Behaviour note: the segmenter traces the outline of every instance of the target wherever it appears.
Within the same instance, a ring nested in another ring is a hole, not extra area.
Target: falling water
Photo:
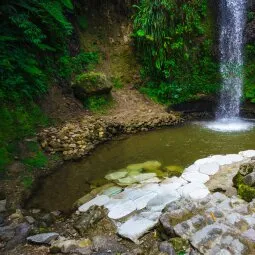
[[[245,131],[254,128],[255,126],[251,121],[246,121],[239,118],[240,112],[240,104],[243,92],[243,62],[244,33],[246,18],[247,0],[220,0],[220,47],[221,61],[220,70],[222,78],[222,85],[220,98],[218,108],[216,114],[216,121],[207,122],[202,125],[210,129],[223,132],[234,132]]]
[[[242,96],[243,82],[243,56],[244,34],[247,0],[220,0],[220,24],[221,28],[220,35],[220,43],[221,65],[220,70],[222,77],[222,86],[220,100],[216,115],[217,119],[233,119],[239,117],[240,109],[240,101]]]

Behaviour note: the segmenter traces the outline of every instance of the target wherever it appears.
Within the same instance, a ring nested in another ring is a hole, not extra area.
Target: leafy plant
[[[137,11],[134,18],[134,36],[137,52],[143,66],[141,73],[144,78],[149,76],[150,80],[142,90],[157,99],[158,101],[166,103],[176,103],[191,99],[194,96],[199,93],[213,93],[217,91],[219,84],[218,66],[217,62],[213,57],[213,45],[211,24],[208,24],[207,18],[208,12],[208,4],[206,0],[185,1],[181,0],[141,0],[139,5],[135,7]]]

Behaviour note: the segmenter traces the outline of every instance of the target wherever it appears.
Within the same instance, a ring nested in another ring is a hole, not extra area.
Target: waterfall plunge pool
[[[211,125],[212,122],[196,122],[192,123],[187,123],[182,126],[171,128],[166,128],[149,132],[136,134],[124,139],[112,141],[98,146],[91,155],[81,160],[73,162],[68,162],[56,169],[54,173],[42,180],[37,190],[30,199],[27,204],[27,208],[39,208],[48,211],[58,210],[67,211],[72,208],[73,203],[91,190],[91,185],[97,181],[102,180],[107,173],[123,168],[130,164],[143,162],[150,160],[157,160],[161,162],[163,166],[176,165],[186,167],[191,164],[196,160],[214,154],[223,154],[236,153],[243,150],[255,149],[255,127],[254,125],[248,130],[240,132],[218,132],[212,129],[205,128],[204,126]],[[250,121],[251,124],[255,124],[255,122]]]

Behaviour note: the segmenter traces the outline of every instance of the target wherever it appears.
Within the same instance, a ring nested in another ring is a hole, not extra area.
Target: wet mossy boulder
[[[237,190],[237,192],[240,197],[248,202],[251,202],[254,198],[255,200],[255,181],[254,183],[255,175],[255,162],[252,161],[251,163],[244,164],[240,166],[239,172],[237,174],[233,179],[233,182],[234,186]]]
[[[95,95],[106,95],[110,93],[112,89],[112,84],[103,73],[97,72],[91,72],[87,73],[84,73],[77,76],[76,77],[73,83],[72,89],[73,87],[74,94],[77,98],[83,101],[87,99],[89,97]]]

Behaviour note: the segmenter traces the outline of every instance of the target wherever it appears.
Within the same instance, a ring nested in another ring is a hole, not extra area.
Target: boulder
[[[91,72],[87,73],[84,73],[77,76],[74,82],[73,87],[74,94],[78,99],[83,100],[84,100],[90,96],[95,95],[109,94],[111,92],[112,86],[111,82],[108,80],[104,74],[95,72]]]
[[[56,240],[59,236],[59,234],[57,233],[51,232],[53,233],[45,233],[39,234],[32,236],[28,237],[27,240],[29,242],[37,244],[49,244],[52,242],[50,241]]]
[[[170,243],[166,241],[162,242],[159,244],[159,249],[160,251],[165,253],[169,255],[176,255],[175,251],[171,243]]]

